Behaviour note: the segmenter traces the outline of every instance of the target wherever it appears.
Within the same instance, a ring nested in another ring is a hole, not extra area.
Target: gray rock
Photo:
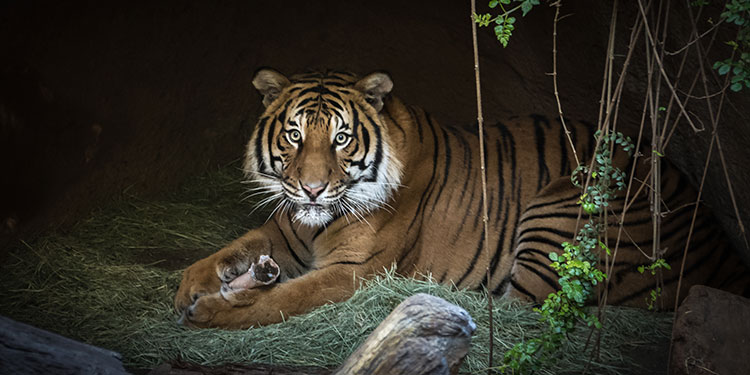
[[[674,375],[719,374],[723,375],[740,374],[750,374],[750,303],[750,299],[697,284],[691,288],[687,297],[678,309],[672,335],[672,348],[669,367],[669,374]]]

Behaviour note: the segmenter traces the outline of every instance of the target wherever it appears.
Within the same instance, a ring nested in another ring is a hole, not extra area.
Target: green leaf
[[[548,257],[553,261],[557,261],[558,259],[558,254],[553,252],[549,253]]]
[[[642,264],[641,266],[637,266],[639,267],[637,268],[639,273],[643,274],[645,272],[645,268]]]
[[[731,90],[735,92],[739,92],[742,88],[742,83],[740,82],[739,82],[732,84],[730,87]]]
[[[499,1],[497,0],[491,0],[489,3],[489,7],[491,8],[495,8],[498,5]]]
[[[719,68],[718,72],[720,75],[724,75],[728,73],[731,68],[731,66],[727,64],[724,65],[723,65]]]
[[[524,17],[532,8],[532,4],[529,3],[531,2],[525,1],[521,4],[522,14]]]

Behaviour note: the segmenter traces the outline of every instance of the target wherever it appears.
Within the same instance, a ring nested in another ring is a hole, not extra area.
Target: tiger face
[[[360,80],[348,73],[316,73],[294,76],[290,80],[274,70],[262,69],[256,73],[253,84],[261,93],[266,110],[261,117],[248,144],[244,167],[247,178],[258,185],[258,191],[270,194],[260,204],[276,203],[275,210],[290,210],[295,221],[312,226],[323,226],[342,216],[363,220],[366,214],[384,205],[400,183],[402,167],[391,146],[386,125],[379,113],[383,106],[383,100],[393,87],[390,77],[384,73],[373,73]]]

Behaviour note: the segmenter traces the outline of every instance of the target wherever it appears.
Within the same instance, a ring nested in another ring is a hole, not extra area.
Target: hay
[[[388,272],[368,283],[348,301],[324,306],[306,315],[292,318],[281,324],[243,331],[189,330],[175,324],[177,316],[171,305],[180,277],[180,269],[217,249],[249,228],[261,223],[265,215],[247,216],[248,203],[238,203],[245,188],[238,183],[240,173],[234,165],[189,182],[186,187],[157,200],[146,200],[126,195],[107,208],[98,210],[67,233],[50,233],[8,249],[0,274],[2,284],[0,314],[85,342],[121,352],[128,368],[151,368],[162,362],[178,360],[207,365],[258,362],[262,363],[330,367],[340,364],[396,305],[409,296],[420,292],[439,296],[466,309],[478,324],[471,350],[462,371],[471,374],[485,369],[488,338],[486,300],[481,293],[460,291],[428,281],[406,279]],[[624,368],[637,366],[624,353],[636,346],[653,345],[669,336],[671,320],[669,315],[624,308],[609,308],[599,359],[590,366],[594,373],[615,373]],[[536,315],[528,307],[497,298],[495,305],[495,345],[498,364],[504,351],[520,340],[535,336],[540,328]],[[588,331],[581,328],[560,351],[559,360],[540,373],[580,373],[587,364],[589,355],[582,352]]]

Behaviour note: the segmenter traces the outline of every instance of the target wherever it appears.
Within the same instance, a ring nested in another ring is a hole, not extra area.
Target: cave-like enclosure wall
[[[269,65],[287,74],[314,68],[348,69],[362,74],[381,69],[391,72],[395,83],[394,93],[409,103],[420,105],[444,123],[471,126],[476,117],[468,1],[403,2],[387,1],[181,2],[15,2],[0,5],[0,40],[4,51],[0,66],[0,165],[2,172],[0,196],[3,236],[70,224],[92,208],[124,192],[154,194],[173,188],[186,178],[239,158],[262,106],[250,83],[254,70]],[[551,77],[553,10],[543,4],[519,22],[508,49],[501,48],[488,28],[479,30],[485,116],[490,122],[514,114],[543,113],[556,116]],[[559,83],[563,108],[567,116],[596,121],[611,9],[609,1],[564,1],[563,14],[571,14],[559,24]],[[746,219],[750,194],[746,192],[748,151],[747,99],[734,93],[723,117],[720,133]],[[642,41],[638,47],[620,111],[620,126],[633,132],[640,119],[645,81]],[[707,131],[696,138],[683,122],[678,139],[667,152],[695,181],[700,176],[708,139]],[[730,227],[735,223],[720,168],[714,163],[705,196],[708,203],[721,208],[721,220]],[[673,5],[669,46],[676,49],[687,41],[690,28],[683,3]],[[621,64],[631,24],[637,15],[634,1],[620,4],[616,58]],[[695,105],[691,111],[708,124],[704,105]],[[716,57],[724,57],[728,48],[715,47]],[[667,68],[676,69],[677,58],[667,60]]]

